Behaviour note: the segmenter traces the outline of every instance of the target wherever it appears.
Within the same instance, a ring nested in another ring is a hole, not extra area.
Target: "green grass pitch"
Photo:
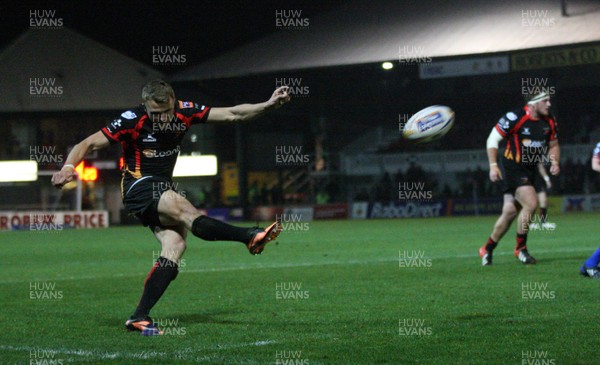
[[[118,227],[102,230],[25,231],[0,233],[2,256],[0,286],[2,309],[0,316],[0,364],[196,364],[548,364],[598,364],[598,297],[600,282],[578,276],[578,268],[600,243],[599,214],[567,214],[550,217],[558,225],[555,231],[531,232],[527,246],[540,263],[534,266],[521,265],[512,254],[515,226],[498,246],[492,267],[482,267],[476,251],[486,240],[496,217],[352,221],[317,221],[283,232],[277,244],[269,244],[261,256],[251,256],[241,244],[205,242],[190,235],[180,273],[151,314],[162,327],[165,336],[146,337],[125,330],[123,324],[138,302],[144,280],[160,248],[147,227]]]

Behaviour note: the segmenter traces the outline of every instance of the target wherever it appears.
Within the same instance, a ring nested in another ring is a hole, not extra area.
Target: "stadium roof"
[[[329,12],[308,19],[296,10],[272,15],[275,32],[271,35],[209,60],[175,75],[172,79],[176,81],[187,81],[246,76],[256,74],[332,66],[359,64],[394,60],[398,60],[402,50],[414,51],[415,56],[430,57],[444,57],[492,53],[600,41],[600,3],[589,0],[566,0],[569,17],[561,16],[561,0],[517,0],[495,1],[468,0],[448,1],[433,0],[405,1],[383,1],[355,0]],[[300,25],[295,29],[284,29],[290,18]]]
[[[139,103],[141,96],[141,87],[150,78],[164,77],[161,73],[76,32],[67,28],[59,29],[30,29],[18,38],[0,54],[0,72],[2,79],[0,86],[0,112],[71,111],[88,111],[121,109]]]

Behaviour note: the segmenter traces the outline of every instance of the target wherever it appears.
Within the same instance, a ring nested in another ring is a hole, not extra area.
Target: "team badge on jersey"
[[[121,116],[126,119],[133,119],[137,117],[137,116],[134,112],[130,111],[126,111],[122,113]]]
[[[506,115],[509,120],[514,121],[517,119],[517,115],[516,114],[512,112],[508,112]]]
[[[194,103],[192,102],[187,102],[179,101],[179,104],[180,108],[190,108],[194,107]]]

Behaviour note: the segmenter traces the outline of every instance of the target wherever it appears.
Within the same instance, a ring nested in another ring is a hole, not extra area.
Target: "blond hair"
[[[142,92],[142,99],[145,101],[149,101],[151,100],[157,103],[162,104],[167,103],[170,98],[175,98],[174,90],[173,90],[172,86],[163,80],[159,79],[156,79],[149,82],[143,87]]]

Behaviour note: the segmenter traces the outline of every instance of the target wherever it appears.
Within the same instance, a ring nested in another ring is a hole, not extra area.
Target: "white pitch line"
[[[248,343],[232,344],[228,344],[222,345],[218,344],[214,346],[213,346],[201,349],[204,350],[226,350],[236,348],[240,348],[254,346],[258,347],[259,346],[264,346],[272,344],[276,344],[279,342],[271,340],[266,340],[264,341],[257,341]]]
[[[244,270],[267,269],[289,268],[318,266],[354,264],[371,264],[376,263],[391,262],[396,261],[388,258],[383,259],[364,261],[355,260],[349,261],[339,261],[298,263],[279,264],[269,265],[249,265],[224,267],[193,269],[186,269],[181,271],[180,274],[191,273],[214,272],[220,272]],[[95,275],[81,276],[74,276],[62,278],[45,278],[22,280],[6,280],[0,281],[0,284],[21,283],[36,281],[56,281],[79,280],[87,280],[104,278],[127,277],[138,277],[142,275],[142,273],[136,274],[118,274],[104,276]]]
[[[176,351],[171,353],[151,351],[131,352],[110,352],[98,350],[70,349],[61,348],[55,349],[42,348],[26,346],[20,346],[0,345],[0,351],[26,352],[33,353],[43,357],[44,360],[73,360],[73,358],[65,359],[57,357],[56,355],[72,355],[94,359],[106,360],[125,359],[138,359],[142,360],[155,359],[158,357],[167,359],[172,358],[180,360],[198,360],[200,356],[189,354],[190,351],[199,352],[210,350],[225,350],[237,348],[265,346],[278,343],[277,341],[271,340],[262,340],[253,342],[234,344],[218,344],[203,348],[184,350],[186,351]],[[202,356],[204,360],[207,360],[206,356]]]
[[[350,260],[344,261],[340,260],[334,261],[316,262],[294,263],[262,265],[249,265],[209,268],[193,269],[186,269],[181,271],[180,274],[192,273],[215,272],[222,272],[243,270],[272,269],[322,266],[335,265],[365,265],[399,261],[397,255],[394,258],[384,258],[372,260]],[[0,281],[0,284],[27,283],[31,282],[80,280],[90,280],[104,278],[127,277],[138,277],[142,274],[117,274],[106,276],[91,275],[89,276],[74,276],[63,278],[42,278],[23,280],[6,280]],[[472,259],[478,257],[477,251],[479,247],[475,247],[472,254],[448,255],[436,255],[430,256],[424,255],[421,259]],[[592,252],[594,248],[580,248],[576,249],[571,248],[567,249],[556,249],[534,250],[532,254],[563,253],[588,252]],[[513,255],[513,252],[495,252],[495,256]],[[413,251],[414,249],[404,251]]]

